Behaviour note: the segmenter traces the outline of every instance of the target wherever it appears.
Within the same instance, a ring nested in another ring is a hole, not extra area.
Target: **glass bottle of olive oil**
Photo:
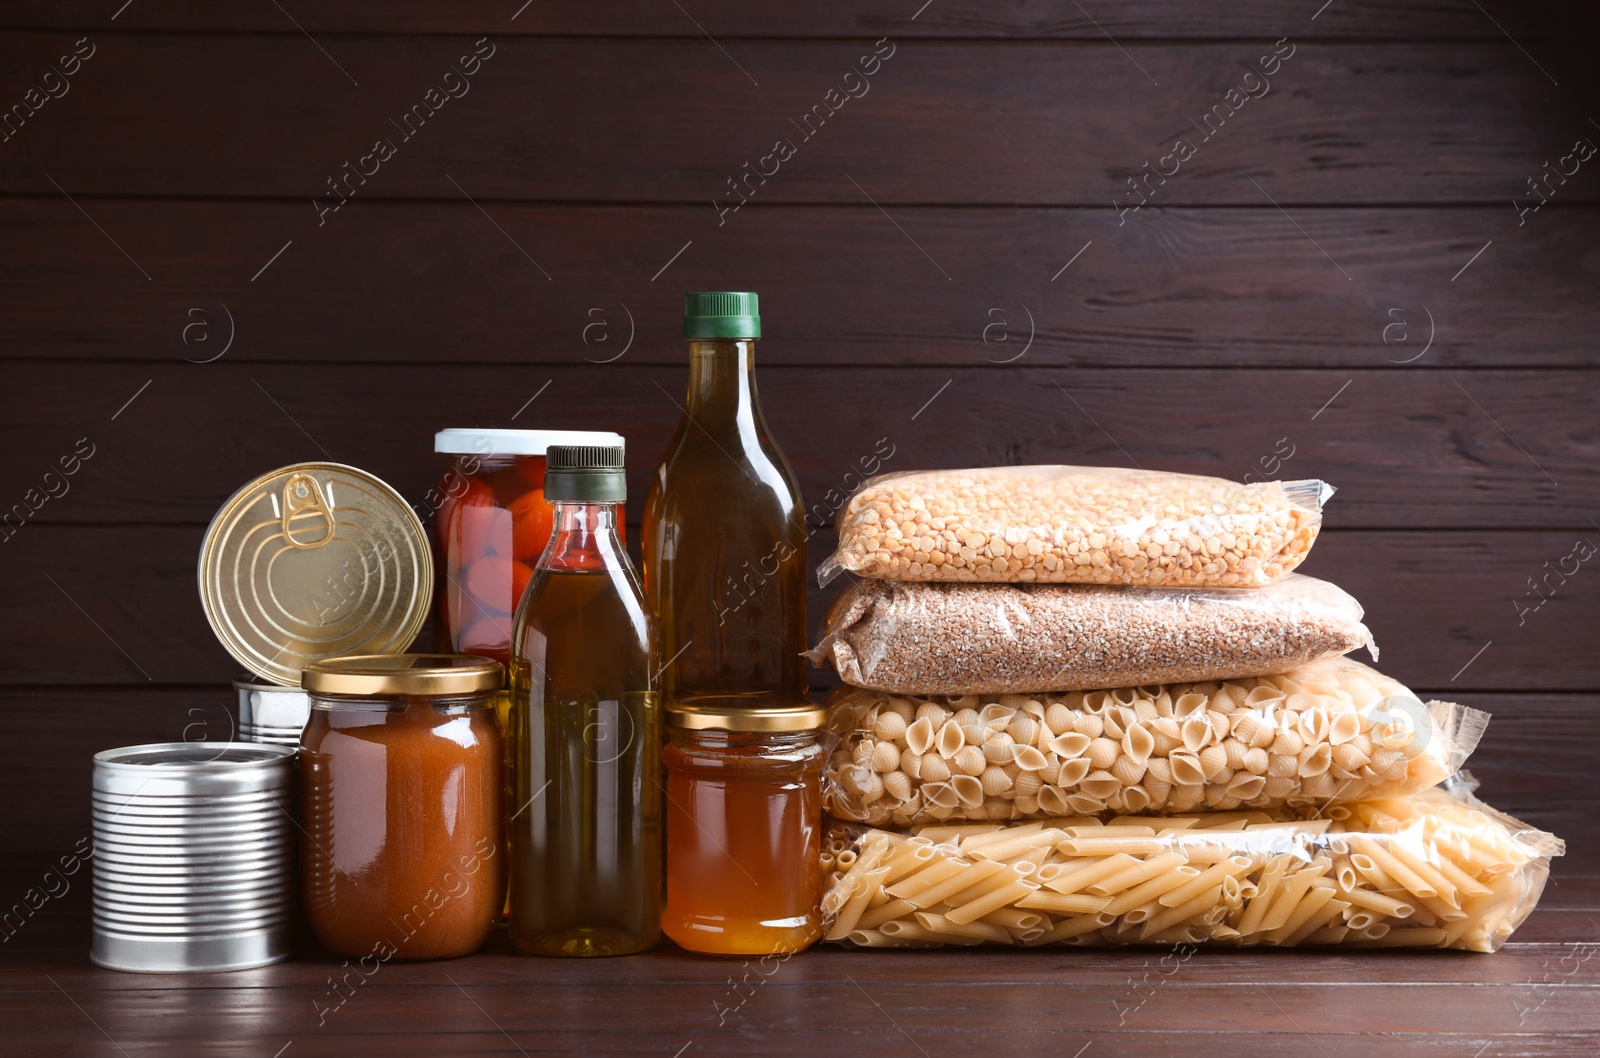
[[[807,675],[802,652],[808,647],[805,608],[806,528],[801,496],[793,470],[770,436],[758,402],[753,365],[755,344],[761,333],[757,294],[748,292],[709,292],[687,294],[683,334],[689,341],[690,371],[686,412],[652,482],[644,508],[642,552],[647,595],[660,624],[662,656],[668,660],[661,684],[665,702],[726,708],[787,704],[806,698]]]
[[[656,678],[660,662],[655,625],[617,531],[618,505],[626,498],[621,446],[551,446],[544,493],[554,505],[554,532],[518,609],[512,638],[511,779],[508,831],[511,871],[509,932],[518,949],[541,954],[577,956],[623,955],[650,949],[659,939],[662,855],[659,705]]]

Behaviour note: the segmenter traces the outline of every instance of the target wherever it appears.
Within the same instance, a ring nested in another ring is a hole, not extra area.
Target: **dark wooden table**
[[[1174,1056],[1266,1054],[1337,1058],[1406,1053],[1444,1058],[1507,1058],[1514,1055],[1593,1056],[1600,1041],[1600,880],[1562,877],[1512,942],[1494,956],[1447,952],[1203,951],[1185,959],[1160,949],[894,952],[815,950],[768,964],[695,956],[666,944],[653,953],[625,959],[570,962],[519,956],[500,938],[475,956],[443,963],[382,965],[367,979],[331,957],[310,954],[276,966],[227,974],[160,976],[120,974],[88,965],[83,914],[42,915],[13,940],[0,965],[0,1052],[7,1055],[221,1055],[260,1058],[319,1055],[724,1054],[812,1055],[854,1048],[889,1055],[1025,1054]]]

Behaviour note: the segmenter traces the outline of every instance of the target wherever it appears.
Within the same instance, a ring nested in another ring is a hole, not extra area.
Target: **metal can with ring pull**
[[[306,462],[265,473],[240,489],[218,510],[205,534],[198,567],[200,596],[208,621],[229,653],[255,675],[278,685],[299,686],[301,671],[312,661],[349,655],[404,652],[415,639],[428,615],[433,594],[433,565],[427,532],[418,516],[394,488],[363,470],[332,462]]]

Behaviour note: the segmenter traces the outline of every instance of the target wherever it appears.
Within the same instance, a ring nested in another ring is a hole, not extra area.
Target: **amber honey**
[[[820,772],[824,757],[814,729],[791,731],[747,731],[669,726],[670,739],[662,754],[667,771],[667,894],[662,930],[681,947],[706,954],[763,955],[798,951],[820,938]],[[669,725],[682,725],[683,710],[668,710]],[[720,720],[729,723],[753,723],[747,714]],[[816,710],[788,710],[796,717],[818,717]]]

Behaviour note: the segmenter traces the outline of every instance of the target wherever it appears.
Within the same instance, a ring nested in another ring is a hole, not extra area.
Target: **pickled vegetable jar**
[[[316,662],[302,674],[313,710],[301,738],[302,884],[307,915],[317,939],[330,951],[347,956],[423,960],[464,956],[480,947],[499,918],[505,891],[503,742],[493,703],[504,679],[500,665],[486,658],[443,655],[366,655]]]
[[[680,946],[697,952],[736,955],[782,954],[801,950],[820,938],[820,775],[826,753],[818,742],[825,711],[809,706],[724,709],[669,705],[666,715],[668,743],[662,752],[668,775],[667,893],[662,930]]]
[[[435,435],[435,451],[451,455],[451,465],[439,487],[427,498],[434,512],[438,578],[437,647],[443,651],[475,654],[508,664],[513,615],[552,532],[553,511],[544,494],[547,449],[551,445],[622,445],[622,437],[610,432],[458,428],[441,430]]]

